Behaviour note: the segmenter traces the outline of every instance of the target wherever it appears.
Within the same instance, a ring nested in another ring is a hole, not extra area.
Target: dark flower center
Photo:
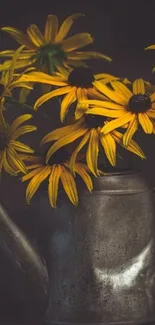
[[[50,158],[48,162],[49,165],[59,164],[63,164],[65,162],[69,159],[69,154],[64,148],[60,148],[62,149],[57,150]]]
[[[87,114],[89,115],[85,115],[85,122],[88,128],[96,128],[100,126],[103,126],[105,121],[107,120],[107,118],[103,116],[99,115],[95,115]]]
[[[92,82],[95,80],[94,77],[92,69],[84,67],[75,67],[70,73],[68,77],[68,82],[73,86],[75,86],[85,88],[91,88],[92,86]]]
[[[8,144],[8,140],[5,134],[1,132],[0,133],[0,150],[4,150],[2,149],[6,148],[7,144]]]
[[[128,109],[130,112],[137,113],[143,113],[150,109],[151,107],[151,100],[148,94],[144,93],[146,94],[134,94],[130,99],[128,105]]]
[[[4,90],[5,86],[4,88],[4,85],[0,84],[0,96],[3,94]]]
[[[36,55],[35,56],[36,61],[36,65],[39,70],[44,70],[48,73],[53,73],[55,70],[55,66],[58,65],[62,65],[64,60],[66,59],[66,55],[64,51],[62,49],[60,45],[56,44],[48,44],[39,48]]]

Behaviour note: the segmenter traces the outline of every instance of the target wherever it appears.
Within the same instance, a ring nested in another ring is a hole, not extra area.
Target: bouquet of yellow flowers
[[[110,57],[95,51],[81,51],[82,48],[92,43],[94,38],[88,33],[79,33],[72,36],[68,35],[75,20],[83,16],[82,14],[74,14],[65,19],[59,27],[57,15],[48,15],[43,34],[35,24],[30,25],[25,33],[13,27],[4,27],[0,30],[7,32],[21,46],[15,50],[5,50],[0,52],[0,70],[1,74],[0,83],[0,173],[4,171],[15,176],[23,172],[22,181],[29,181],[26,191],[26,197],[28,204],[44,180],[48,179],[48,195],[51,206],[56,208],[59,186],[60,182],[70,201],[76,206],[78,203],[78,193],[76,179],[77,174],[81,177],[89,191],[93,190],[92,176],[98,177],[104,173],[104,163],[102,170],[99,166],[99,156],[102,151],[110,165],[115,166],[117,162],[117,145],[144,159],[145,155],[141,148],[133,138],[136,132],[140,129],[147,134],[155,133],[155,93],[151,84],[140,78],[132,82],[126,78],[117,77],[103,72],[95,74],[88,63],[90,59],[103,59],[110,62]],[[42,138],[40,145],[40,152],[36,152],[29,146],[19,141],[19,137],[27,133],[36,131],[37,127],[33,125],[23,124],[31,118],[35,119],[35,112],[39,109],[43,111],[43,104],[49,101],[53,111],[52,98],[57,98],[60,111],[60,120],[62,124],[61,128],[53,129],[54,124],[51,120],[51,131]],[[12,104],[20,105],[28,109],[28,114],[22,114],[9,124],[7,114]],[[40,93],[32,107],[28,104],[29,95],[37,89]],[[20,88],[17,99],[14,93],[15,88]],[[146,49],[155,49],[154,44]]]

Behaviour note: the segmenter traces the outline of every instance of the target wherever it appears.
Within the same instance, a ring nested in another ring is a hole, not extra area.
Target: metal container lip
[[[112,176],[119,176],[132,175],[136,174],[136,175],[140,174],[140,171],[137,169],[122,168],[114,167],[105,167],[105,168],[101,166],[99,166],[99,169],[103,171],[104,174],[105,172],[105,175],[99,177]]]
[[[133,194],[140,193],[148,191],[150,191],[150,188],[146,181],[146,180],[141,174],[139,170],[134,169],[132,169],[111,168],[110,170],[104,169],[105,170],[102,169],[105,174],[101,175],[100,176],[96,178],[95,176],[92,178],[93,182],[93,191],[98,192],[102,192],[110,194],[118,195]]]
[[[148,317],[147,319],[145,318],[140,318],[132,320],[122,321],[104,322],[98,322],[94,321],[90,322],[81,322],[71,321],[73,322],[67,321],[57,321],[51,320],[53,321],[45,320],[45,325],[78,325],[113,325],[141,325],[145,324],[152,325],[155,323],[155,318],[153,317]]]

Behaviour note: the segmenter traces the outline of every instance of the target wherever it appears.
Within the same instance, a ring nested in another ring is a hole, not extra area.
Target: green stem
[[[51,53],[49,53],[48,56],[48,72],[51,76],[53,74],[55,70],[54,67]]]

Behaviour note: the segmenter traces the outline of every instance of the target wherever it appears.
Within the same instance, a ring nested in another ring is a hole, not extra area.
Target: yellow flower
[[[100,59],[105,59],[111,62],[110,58],[100,53],[91,51],[87,52],[77,52],[77,50],[93,42],[92,36],[88,33],[80,33],[70,37],[66,38],[75,20],[84,15],[80,14],[74,14],[65,19],[60,28],[58,25],[58,20],[57,16],[53,15],[48,15],[45,26],[44,34],[42,34],[38,27],[33,24],[29,26],[27,30],[27,34],[22,32],[15,28],[11,27],[6,27],[0,28],[4,31],[8,33],[21,45],[25,45],[26,49],[22,51],[16,64],[16,69],[22,68],[31,65],[36,65],[39,70],[51,73],[54,71],[57,66],[64,65],[70,65],[74,66],[83,64],[83,60],[95,58]],[[13,49],[0,52],[0,57],[12,57],[14,53]],[[0,71],[8,69],[10,65],[10,59],[0,66]]]
[[[34,71],[27,74],[22,75],[21,79],[25,82],[38,82],[56,86],[60,87],[51,91],[41,96],[35,103],[34,108],[36,110],[44,103],[52,98],[59,96],[65,95],[61,103],[60,114],[61,121],[63,122],[70,106],[75,102],[78,102],[75,110],[75,118],[77,119],[83,116],[83,115],[88,108],[88,104],[83,105],[79,105],[79,101],[89,98],[106,99],[106,97],[101,94],[93,85],[93,80],[101,80],[102,83],[108,83],[111,81],[116,80],[119,78],[108,74],[102,73],[94,75],[92,69],[85,67],[77,67],[73,69],[68,70],[64,68],[58,67],[59,72],[58,72],[51,76],[42,72],[38,72]]]
[[[148,134],[155,133],[155,125],[153,121],[155,118],[155,92],[149,95],[149,87],[147,87],[147,93],[146,93],[144,81],[143,79],[136,79],[133,83],[132,87],[132,91],[128,88],[122,83],[118,81],[111,82],[113,89],[111,89],[99,81],[94,82],[95,87],[105,96],[107,96],[107,100],[87,100],[83,102],[89,104],[89,108],[85,114],[92,114],[104,116],[114,119],[112,120],[102,127],[101,131],[103,134],[107,134],[113,130],[122,126],[127,125],[127,129],[123,136],[123,143],[125,146],[128,145],[135,132],[138,130],[138,127],[140,124],[144,132]]]
[[[26,163],[27,160],[30,164],[27,167],[27,169],[32,170],[27,175],[23,176],[22,181],[30,180],[26,190],[26,199],[29,204],[31,199],[36,192],[43,181],[48,178],[48,194],[50,203],[53,208],[55,208],[57,203],[58,192],[59,186],[59,182],[61,179],[62,186],[68,197],[71,202],[77,207],[78,201],[78,194],[75,180],[69,168],[68,156],[65,151],[59,150],[49,161],[47,165],[45,161],[45,157],[37,156],[32,157],[26,156],[22,158]],[[88,173],[88,169],[86,165],[78,161],[75,165],[75,172],[82,178],[90,192],[92,191],[93,187],[92,181],[90,176]]]
[[[19,87],[28,89],[30,90],[34,88],[29,84],[26,82],[20,80],[22,74],[17,74],[19,75],[14,74],[15,65],[19,55],[23,48],[23,46],[22,46],[16,51],[15,51],[12,59],[10,67],[8,71],[4,71],[1,76],[0,83],[0,103],[4,105],[5,97],[12,96],[12,90]],[[30,68],[26,70],[22,73],[26,73],[28,71],[32,70],[32,67],[30,70]]]
[[[117,143],[124,147],[122,141],[123,135],[115,130],[110,132],[105,135],[101,133],[101,129],[105,123],[105,118],[101,116],[93,115],[86,115],[75,123],[55,130],[46,135],[42,140],[41,145],[54,140],[57,140],[50,148],[47,153],[46,162],[48,162],[51,157],[56,151],[65,146],[75,141],[80,138],[83,138],[79,144],[76,148],[71,157],[70,164],[71,170],[74,171],[74,167],[77,155],[84,146],[88,143],[88,147],[86,153],[86,159],[88,167],[95,176],[99,176],[98,163],[99,147],[100,142],[108,159],[112,166],[115,166],[116,162],[116,143]],[[129,145],[125,148],[130,151],[138,155],[142,158],[145,158],[144,154],[141,149],[136,142],[132,140]]]
[[[15,119],[9,127],[7,124],[1,123],[0,128],[0,174],[3,168],[8,174],[14,175],[18,172],[20,171],[24,173],[28,172],[25,166],[25,165],[20,157],[19,153],[23,152],[28,153],[33,153],[34,151],[28,146],[16,140],[20,137],[20,136],[25,134],[36,130],[36,127],[31,125],[27,125],[21,126],[21,124],[33,117],[32,116],[31,114],[24,114]]]

